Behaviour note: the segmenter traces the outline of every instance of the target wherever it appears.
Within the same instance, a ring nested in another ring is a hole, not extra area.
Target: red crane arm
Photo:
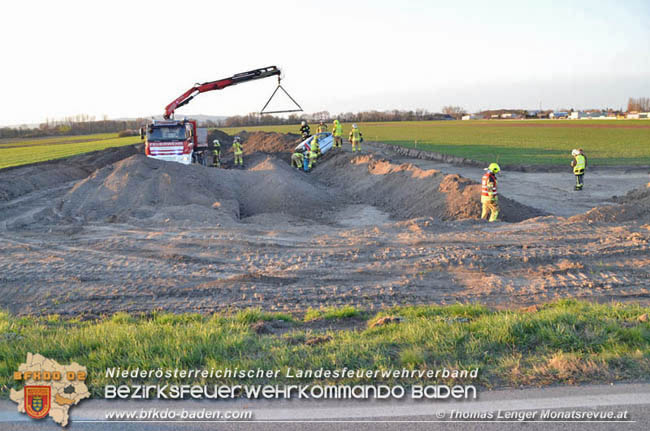
[[[168,119],[172,117],[176,109],[187,104],[197,95],[207,91],[220,90],[229,86],[238,84],[244,82],[260,79],[281,74],[281,71],[275,65],[246,72],[240,73],[228,78],[200,84],[196,84],[165,107],[164,119]]]

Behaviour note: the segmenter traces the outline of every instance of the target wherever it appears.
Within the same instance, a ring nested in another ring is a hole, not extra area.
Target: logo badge
[[[26,413],[31,417],[35,419],[40,419],[45,417],[48,415],[51,405],[51,386],[24,386],[24,405]]]

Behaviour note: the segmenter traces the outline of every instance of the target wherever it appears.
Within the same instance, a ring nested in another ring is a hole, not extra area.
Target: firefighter
[[[573,172],[576,178],[576,184],[574,188],[575,191],[580,191],[583,189],[584,183],[583,179],[586,167],[586,158],[582,149],[574,149],[571,153],[574,159],[571,163],[571,167],[573,168]]]
[[[221,150],[220,143],[218,139],[214,139],[216,140],[213,140],[213,151],[212,149],[213,157],[213,167],[220,168],[221,166],[220,160]]]
[[[310,129],[309,125],[305,122],[307,121],[302,121],[301,124],[300,132],[303,140],[311,136]]]
[[[318,141],[318,137],[316,136],[314,136],[312,140],[311,146],[316,153],[316,156],[319,157],[321,156],[320,146]]]
[[[353,152],[356,152],[358,146],[358,151],[361,152],[361,143],[363,142],[363,138],[361,133],[357,125],[353,124],[349,135],[349,139],[351,143]]]
[[[499,214],[496,173],[497,175],[500,171],[500,166],[496,163],[491,163],[486,170],[486,171],[482,178],[481,197],[482,210],[481,219],[486,219],[489,211],[490,213],[489,222],[493,222],[496,221]]]
[[[241,139],[238,135],[234,139],[233,146],[232,144],[234,156],[234,165],[237,166],[238,164],[243,167],[243,147],[241,143]]]
[[[300,169],[303,167],[304,163],[304,155],[302,151],[303,150],[297,150],[292,154],[291,159],[291,166]]]
[[[340,148],[342,145],[342,126],[337,118],[334,121],[334,126],[332,130],[333,138],[334,136],[334,141],[333,146],[336,148]]]
[[[323,133],[327,132],[327,127],[324,123],[323,121],[320,121],[317,131],[319,133]]]
[[[309,171],[315,166],[318,155],[317,154],[313,147],[312,148],[308,153],[308,171]]]

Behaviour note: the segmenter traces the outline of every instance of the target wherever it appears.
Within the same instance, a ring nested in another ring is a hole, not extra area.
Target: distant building
[[[561,111],[559,112],[552,112],[549,114],[549,118],[554,119],[565,119],[569,117],[569,113],[567,112]]]
[[[579,118],[582,119],[606,119],[607,117],[607,113],[602,111],[595,110],[592,110],[588,111],[583,111],[579,112]]]
[[[627,112],[626,117],[628,119],[640,119],[640,113],[636,112],[637,111]]]
[[[520,115],[516,113],[511,112],[507,112],[502,114],[501,113],[501,118],[504,119],[516,119],[520,118]]]

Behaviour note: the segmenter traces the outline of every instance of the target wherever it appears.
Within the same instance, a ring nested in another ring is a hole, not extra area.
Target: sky
[[[256,68],[276,65],[284,71],[282,84],[307,112],[329,111],[335,113],[352,111],[420,108],[438,112],[446,105],[458,105],[469,111],[502,108],[539,109],[625,107],[629,97],[650,97],[650,2],[646,0],[606,1],[436,1],[432,0],[318,1],[136,1],[20,1],[4,2],[0,17],[1,63],[0,93],[4,99],[0,125],[32,124],[79,114],[113,118],[161,115],[165,106],[195,83],[216,80]],[[269,78],[199,95],[188,105],[179,109],[176,114],[241,115],[260,110],[276,86],[276,79]],[[291,105],[278,98],[273,108],[287,108]]]

